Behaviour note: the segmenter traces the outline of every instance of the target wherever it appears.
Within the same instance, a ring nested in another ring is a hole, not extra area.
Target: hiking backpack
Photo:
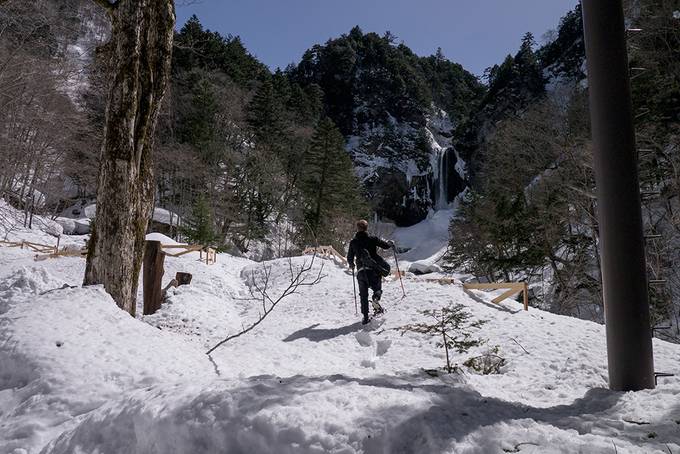
[[[378,261],[372,257],[367,249],[361,248],[358,252],[357,256],[360,263],[361,267],[374,270],[377,274],[383,277],[389,276],[391,270],[390,265],[381,258],[380,256]]]

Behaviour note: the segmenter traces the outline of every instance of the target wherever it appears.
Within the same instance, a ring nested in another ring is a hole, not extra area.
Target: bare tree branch
[[[269,293],[269,287],[271,276],[271,266],[263,265],[263,275],[259,284],[255,277],[255,272],[251,272],[250,288],[251,296],[250,300],[255,301],[261,301],[263,312],[259,312],[257,320],[252,323],[247,327],[243,325],[241,331],[227,337],[208,350],[205,354],[209,355],[218,348],[227,342],[248,333],[260,324],[274,309],[282,300],[291,295],[296,294],[301,287],[309,287],[318,284],[325,276],[323,273],[324,264],[322,263],[318,273],[310,274],[317,254],[314,254],[309,262],[305,261],[297,269],[293,266],[291,257],[288,259],[289,265],[289,281],[287,287],[274,299]]]

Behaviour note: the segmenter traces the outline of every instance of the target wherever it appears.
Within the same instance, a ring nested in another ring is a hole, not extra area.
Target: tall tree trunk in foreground
[[[152,164],[153,133],[161,104],[169,78],[175,17],[174,0],[122,0],[112,3],[107,0],[93,0],[105,8],[112,21],[112,35],[107,47],[108,68],[111,78],[107,102],[105,130],[99,169],[96,218],[88,253],[84,281],[84,285],[102,284],[120,307],[134,316],[139,275],[144,248],[145,232],[153,209],[154,183]]]

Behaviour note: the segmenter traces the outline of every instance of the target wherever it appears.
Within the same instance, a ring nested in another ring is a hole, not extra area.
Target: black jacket
[[[347,258],[348,262],[351,267],[355,265],[355,257],[357,262],[356,265],[360,270],[364,264],[360,263],[360,256],[359,251],[362,249],[366,249],[371,257],[379,263],[385,262],[377,253],[377,247],[384,249],[389,249],[392,245],[377,237],[373,236],[369,236],[367,232],[360,231],[356,233],[355,237],[351,240],[348,251]]]

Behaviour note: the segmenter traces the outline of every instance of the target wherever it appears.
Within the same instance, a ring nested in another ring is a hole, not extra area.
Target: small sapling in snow
[[[478,346],[485,342],[481,339],[473,337],[473,331],[481,327],[487,320],[477,320],[473,321],[471,313],[466,310],[464,305],[458,304],[437,310],[430,310],[420,311],[432,322],[428,323],[424,322],[411,324],[397,328],[401,333],[412,332],[429,335],[438,339],[436,346],[445,348],[446,358],[446,371],[451,374],[456,368],[451,365],[450,350],[454,350],[459,353],[466,353],[470,348]]]

